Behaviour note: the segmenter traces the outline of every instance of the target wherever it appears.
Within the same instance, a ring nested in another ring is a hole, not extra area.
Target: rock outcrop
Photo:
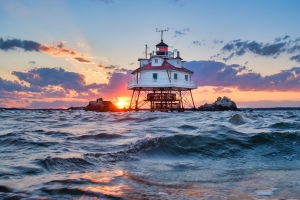
[[[231,99],[225,96],[223,98],[219,97],[217,99],[214,103],[210,104],[207,104],[207,103],[199,107],[199,110],[202,111],[226,111],[228,110],[237,111],[239,110],[236,105],[234,101],[231,101]]]
[[[110,101],[104,101],[102,100],[104,99],[100,98],[95,101],[90,101],[88,105],[86,106],[85,111],[89,111],[104,112],[109,112],[107,111],[114,112],[119,111],[119,109],[117,109],[115,105]]]

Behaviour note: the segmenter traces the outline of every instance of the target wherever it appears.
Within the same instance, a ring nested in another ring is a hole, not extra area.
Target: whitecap
[[[262,196],[269,196],[273,195],[273,191],[271,190],[259,190],[255,192],[257,194],[255,195]]]

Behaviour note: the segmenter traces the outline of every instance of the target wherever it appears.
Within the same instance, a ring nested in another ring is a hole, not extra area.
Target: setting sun
[[[120,107],[120,109],[125,107],[126,103],[123,99],[118,99],[118,103],[117,101],[116,105],[119,109]]]

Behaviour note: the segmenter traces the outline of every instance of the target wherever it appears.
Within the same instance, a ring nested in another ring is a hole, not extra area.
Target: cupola
[[[168,51],[168,45],[163,42],[163,41],[162,39],[160,43],[156,45],[156,55],[167,55]]]

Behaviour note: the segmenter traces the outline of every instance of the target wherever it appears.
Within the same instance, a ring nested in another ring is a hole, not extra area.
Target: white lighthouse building
[[[149,109],[152,111],[160,110],[158,111],[182,111],[191,109],[195,109],[194,103],[191,90],[196,89],[197,87],[197,82],[192,80],[193,72],[185,68],[184,67],[184,61],[180,56],[179,51],[173,52],[168,51],[168,45],[163,42],[163,32],[168,30],[160,30],[161,34],[161,42],[156,45],[156,50],[149,54],[151,58],[147,59],[147,44],[146,47],[146,58],[142,58],[138,59],[139,63],[139,68],[138,68],[132,72],[133,78],[128,84],[128,89],[133,91],[130,103],[129,109],[139,110],[142,109]],[[145,107],[147,103],[150,107]]]

